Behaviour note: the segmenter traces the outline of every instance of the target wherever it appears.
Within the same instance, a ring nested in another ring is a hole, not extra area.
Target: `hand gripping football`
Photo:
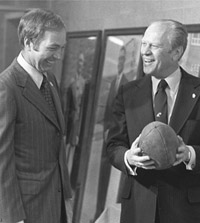
[[[179,143],[178,138],[176,134],[172,128],[168,125],[161,122],[155,121],[154,121],[145,126],[141,133],[141,135],[139,141],[139,146],[141,149],[143,154],[144,154],[148,155],[151,159],[155,161],[156,165],[156,169],[163,170],[161,169],[166,169],[172,166],[176,159],[176,154]]]

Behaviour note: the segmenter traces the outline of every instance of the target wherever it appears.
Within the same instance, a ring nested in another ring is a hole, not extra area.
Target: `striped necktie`
[[[55,106],[52,96],[51,90],[49,84],[49,83],[46,76],[44,74],[43,76],[43,80],[41,85],[40,90],[45,100],[49,106],[49,107],[53,112],[56,116],[57,115]]]

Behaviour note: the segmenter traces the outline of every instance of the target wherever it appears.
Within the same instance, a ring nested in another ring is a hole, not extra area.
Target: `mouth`
[[[55,64],[55,60],[51,60],[47,59],[46,60],[45,59],[41,65],[39,65],[43,68],[41,69],[46,71],[49,70],[53,68]]]
[[[56,61],[54,60],[46,60],[46,64],[49,66],[50,66],[54,65]]]
[[[51,64],[55,63],[55,60],[47,60],[46,59],[47,63]]]
[[[146,64],[147,66],[152,64],[152,63],[156,60],[152,59],[143,58],[143,62],[145,66]]]

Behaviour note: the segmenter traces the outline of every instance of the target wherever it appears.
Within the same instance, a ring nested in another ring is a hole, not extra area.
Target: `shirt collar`
[[[178,88],[180,82],[181,76],[181,72],[179,67],[177,70],[166,78],[165,79],[165,80],[168,84],[170,91],[175,92],[179,89]],[[152,81],[153,93],[154,96],[157,91],[157,88],[158,84],[160,81],[160,79],[158,79],[153,76],[151,76]]]
[[[22,66],[22,67],[30,76],[39,89],[40,89],[43,79],[43,75],[37,70],[26,61],[22,55],[21,51],[17,58],[18,63]]]

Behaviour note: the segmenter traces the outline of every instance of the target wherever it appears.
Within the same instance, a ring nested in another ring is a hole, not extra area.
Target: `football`
[[[155,161],[156,167],[156,169],[161,170],[169,168],[172,166],[176,159],[176,154],[179,143],[178,138],[174,130],[168,125],[158,121],[154,121],[145,126],[141,133],[141,135],[139,141],[139,146],[142,150],[142,154],[144,154],[148,155],[151,159]]]

